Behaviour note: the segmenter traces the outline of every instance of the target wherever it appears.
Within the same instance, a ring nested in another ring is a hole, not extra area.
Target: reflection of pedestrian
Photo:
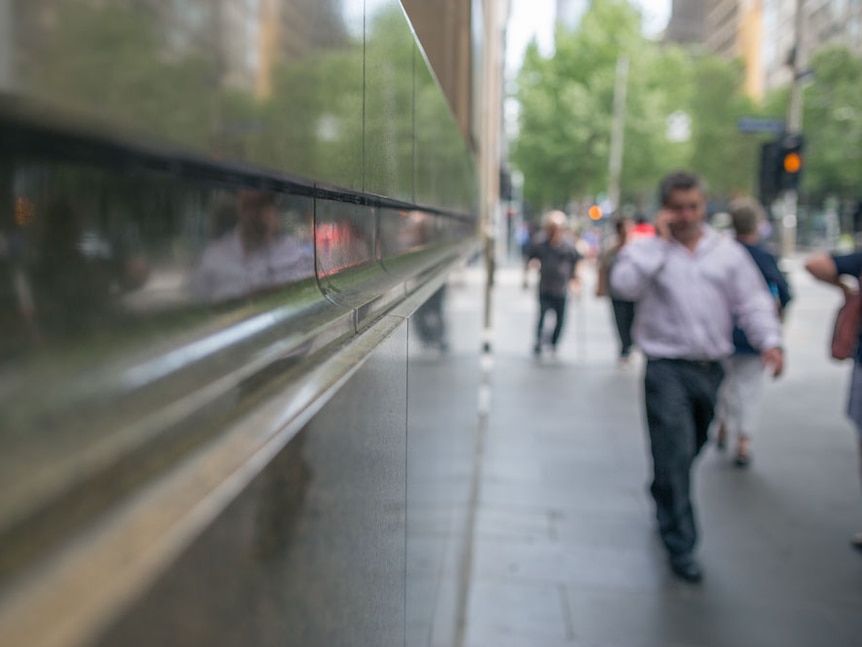
[[[609,274],[619,252],[627,242],[632,223],[629,219],[619,219],[614,222],[616,237],[599,257],[598,278],[596,296],[611,296],[612,311],[620,345],[619,359],[623,366],[628,363],[633,345],[631,332],[635,313],[635,302],[620,298],[612,292],[608,283]]]
[[[805,266],[808,271],[816,278],[827,283],[840,287],[843,291],[860,289],[860,274],[862,274],[862,251],[844,255],[817,254],[808,259]],[[862,330],[860,330],[851,377],[851,383],[847,409],[847,414],[856,426],[859,453],[860,480],[862,478]],[[862,551],[862,529],[851,538],[852,545]],[[841,279],[845,277],[853,281],[852,287],[848,287]]]
[[[448,351],[448,345],[446,334],[445,316],[443,307],[446,294],[446,285],[444,284],[424,303],[417,310],[414,315],[415,328],[422,343],[428,346],[435,346],[442,352]]]
[[[732,352],[733,315],[777,377],[783,366],[780,323],[768,290],[750,288],[763,280],[749,254],[735,242],[705,226],[706,200],[701,178],[691,173],[679,171],[664,178],[659,186],[662,208],[656,218],[657,237],[635,240],[623,247],[611,272],[611,286],[621,297],[637,301],[633,340],[648,358],[643,386],[654,471],[651,489],[661,536],[668,551],[672,572],[686,581],[699,582],[702,573],[693,553],[698,534],[690,494],[690,471],[694,459],[705,443],[722,375],[720,360]]]
[[[756,427],[763,366],[756,349],[751,345],[743,331],[737,326],[733,330],[734,354],[725,361],[725,378],[720,389],[716,418],[719,424],[718,447],[723,449],[728,434],[737,436],[737,445],[734,463],[739,467],[746,467],[750,460],[750,437]],[[773,256],[759,245],[759,225],[765,217],[765,213],[759,202],[751,198],[739,198],[730,205],[730,218],[737,239],[752,257],[776,302],[780,314],[791,299],[789,287]],[[755,288],[760,289],[760,280]]]
[[[191,288],[194,295],[208,301],[219,301],[243,296],[268,288],[307,278],[313,274],[313,258],[306,247],[294,238],[279,233],[279,217],[275,195],[254,191],[242,191],[238,197],[237,220],[235,228],[215,241],[206,248],[192,278]]]
[[[43,332],[70,334],[79,332],[99,322],[109,301],[112,275],[103,256],[84,253],[82,242],[85,231],[84,215],[73,201],[65,196],[53,196],[46,203],[40,234],[37,243],[37,261],[33,269],[34,307],[37,322]]]
[[[553,211],[546,215],[544,222],[544,231],[531,242],[526,261],[530,264],[536,262],[540,265],[539,292],[539,313],[534,350],[536,357],[541,354],[544,336],[544,325],[547,312],[551,309],[555,315],[555,326],[549,341],[552,351],[556,351],[563,327],[565,316],[567,294],[570,284],[573,290],[578,288],[577,267],[581,257],[573,245],[565,238],[566,215],[559,211]]]

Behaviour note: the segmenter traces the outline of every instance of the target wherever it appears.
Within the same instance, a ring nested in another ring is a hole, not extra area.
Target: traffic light
[[[761,153],[759,175],[759,197],[761,201],[768,204],[776,199],[782,191],[791,190],[798,190],[804,166],[803,149],[803,137],[799,135],[792,135],[784,134],[778,140],[764,143],[761,148]]]
[[[803,150],[803,135],[783,135],[778,142],[778,165],[777,173],[779,190],[798,190],[804,165]]]

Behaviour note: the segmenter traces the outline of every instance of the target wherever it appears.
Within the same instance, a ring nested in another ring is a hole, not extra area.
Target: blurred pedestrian
[[[693,554],[698,534],[691,497],[691,465],[705,443],[723,373],[721,360],[731,354],[734,316],[776,377],[782,372],[781,326],[771,298],[750,255],[737,243],[716,233],[704,223],[707,197],[700,177],[685,170],[665,176],[660,185],[661,209],[655,219],[657,237],[636,239],[622,248],[611,271],[611,287],[620,297],[636,301],[634,341],[647,358],[644,382],[646,414],[653,464],[652,492],[661,537],[669,553],[672,573],[689,582],[699,582],[703,573]],[[760,281],[763,289],[751,289]]]
[[[629,233],[629,238],[632,239],[646,237],[648,238],[656,236],[656,230],[654,226],[642,212],[635,215],[633,227]]]
[[[539,265],[539,314],[533,351],[535,356],[540,357],[545,340],[544,327],[547,311],[554,311],[555,325],[549,340],[550,349],[555,353],[563,329],[568,290],[579,290],[578,265],[582,257],[567,236],[566,228],[567,220],[565,214],[559,211],[552,211],[545,215],[543,231],[531,242],[527,255],[527,265]]]
[[[836,286],[845,291],[860,289],[860,274],[862,274],[862,251],[841,255],[824,253],[811,256],[805,264],[806,270],[817,279]],[[860,330],[855,353],[847,409],[847,414],[856,426],[859,455],[860,480],[862,477],[862,330]],[[851,537],[851,543],[857,550],[862,550],[862,529]],[[852,282],[849,286],[844,282],[844,278]]]
[[[448,351],[447,327],[444,306],[446,298],[446,287],[445,283],[421,306],[416,311],[413,317],[419,340],[425,347],[436,348],[443,353]]]
[[[609,296],[612,308],[612,312],[620,346],[619,355],[620,366],[628,365],[633,345],[632,338],[632,328],[635,311],[635,305],[633,301],[619,298],[609,286],[609,274],[619,252],[629,239],[629,235],[634,223],[628,218],[620,218],[614,221],[615,236],[599,256],[598,263],[598,275],[596,295],[600,297]]]
[[[734,353],[724,362],[725,377],[720,389],[716,418],[718,425],[717,445],[721,450],[725,447],[728,435],[732,435],[737,440],[734,463],[737,467],[744,468],[750,463],[750,437],[757,425],[760,393],[762,384],[763,365],[758,351],[749,341],[745,332],[736,324],[733,331]],[[775,257],[760,246],[760,223],[767,217],[758,200],[748,197],[735,200],[730,205],[730,220],[736,239],[749,253],[757,266],[773,298],[780,318],[792,297],[788,284],[777,264]],[[761,289],[761,280],[753,289]]]

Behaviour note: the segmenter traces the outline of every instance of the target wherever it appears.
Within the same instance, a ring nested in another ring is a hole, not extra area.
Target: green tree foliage
[[[687,55],[678,48],[660,49],[647,42],[642,51],[632,59],[628,84],[621,191],[623,200],[644,207],[653,196],[657,178],[674,169],[686,166],[691,154],[691,142],[673,142],[667,138],[667,120],[675,112],[688,112],[687,107],[691,100],[691,68]]]
[[[563,206],[573,199],[591,199],[607,190],[616,63],[621,55],[630,59],[627,93],[621,195],[624,201],[644,206],[661,176],[674,168],[687,167],[702,172],[717,195],[752,191],[756,171],[758,138],[736,133],[738,117],[757,113],[755,107],[742,93],[742,66],[710,57],[691,55],[672,46],[662,47],[642,35],[639,12],[626,0],[594,0],[575,32],[556,31],[554,55],[543,58],[535,44],[529,46],[517,80],[516,97],[521,106],[518,135],[512,145],[512,162],[524,173],[524,197],[536,207]],[[691,138],[687,141],[668,141],[667,120],[674,112],[685,112],[691,119]]]
[[[518,81],[517,97],[521,105],[519,136],[513,146],[513,161],[525,174],[524,196],[535,204],[561,206],[576,196],[596,192],[599,187],[606,186],[616,62],[621,52],[635,52],[640,41],[640,17],[630,4],[616,0],[597,0],[583,18],[580,28],[572,35],[558,28],[555,39],[556,54],[548,59],[541,56],[534,42],[528,47]]]
[[[737,123],[740,117],[757,114],[756,105],[740,91],[744,77],[744,68],[740,62],[728,62],[712,57],[703,57],[692,60],[693,72],[693,90],[689,110],[693,116],[692,148],[689,166],[702,174],[706,178],[713,195],[722,197],[755,192],[760,138],[750,135],[737,132]]]
[[[824,198],[829,195],[848,198],[857,198],[862,191],[859,187],[862,174],[862,78],[862,57],[856,56],[844,48],[831,48],[817,52],[811,64],[814,72],[812,83],[805,91],[803,129],[806,139],[806,163],[803,190],[813,198]]]

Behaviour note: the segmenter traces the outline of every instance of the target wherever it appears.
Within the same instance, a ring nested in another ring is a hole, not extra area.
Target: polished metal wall
[[[415,410],[407,387],[415,368],[410,334],[434,338],[434,310],[442,314],[445,276],[476,249],[476,164],[399,3],[391,0],[0,0],[1,33],[9,35],[0,52],[0,645],[224,644],[403,645],[407,594],[408,439]],[[424,394],[429,417],[448,397],[446,387]]]
[[[404,645],[405,579],[404,497],[406,437],[406,326],[402,326],[375,350],[359,371],[299,433],[267,464],[142,599],[103,633],[95,645],[135,647],[205,645],[213,647],[307,645],[372,645],[384,647]]]

